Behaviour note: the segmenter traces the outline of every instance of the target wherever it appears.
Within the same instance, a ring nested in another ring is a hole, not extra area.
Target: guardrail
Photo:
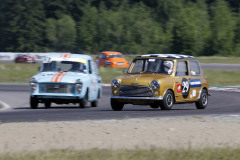
[[[22,55],[28,55],[32,57],[35,57],[37,61],[38,60],[42,60],[46,55],[54,53],[60,53],[58,52],[49,52],[45,53],[47,52],[42,53],[28,52],[30,53],[25,52],[19,53],[21,52],[17,53],[19,52],[15,53],[17,52],[0,52],[0,60],[3,61],[12,61],[17,57],[15,56]],[[62,53],[65,54],[67,53]]]

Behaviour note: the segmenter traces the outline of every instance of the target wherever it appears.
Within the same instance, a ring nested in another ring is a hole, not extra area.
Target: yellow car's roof
[[[193,56],[187,55],[171,54],[148,54],[144,55],[140,55],[135,57],[160,57],[165,58],[180,59],[197,59]]]

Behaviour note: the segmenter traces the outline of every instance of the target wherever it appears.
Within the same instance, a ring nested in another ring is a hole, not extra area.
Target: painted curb
[[[0,104],[2,105],[2,108],[0,108],[0,111],[9,109],[11,107],[9,105],[4,102],[0,100]]]
[[[209,90],[216,91],[227,91],[236,92],[240,92],[240,87],[238,86],[211,86],[210,85]]]

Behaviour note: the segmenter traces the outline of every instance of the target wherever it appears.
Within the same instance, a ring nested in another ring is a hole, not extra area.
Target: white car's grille
[[[39,84],[39,93],[74,93],[74,84],[70,84],[56,83],[41,83],[43,84]]]

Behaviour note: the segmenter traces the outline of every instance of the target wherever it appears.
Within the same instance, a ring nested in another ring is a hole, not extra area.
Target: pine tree
[[[204,51],[206,46],[206,42],[209,36],[209,25],[207,13],[207,7],[203,4],[201,2],[197,3],[188,2],[181,10],[177,18],[175,18],[173,30],[173,44],[172,48],[174,53],[193,55],[195,56],[203,54]]]
[[[50,45],[49,46],[50,50],[53,51],[71,52],[74,51],[75,47],[76,37],[76,24],[75,22],[70,16],[66,15],[62,15],[60,19],[55,19],[51,18],[47,20],[47,24],[48,28],[46,30],[47,39]]]
[[[5,37],[7,44],[5,44],[5,51],[24,52],[38,52],[43,50],[43,41],[45,26],[45,16],[41,0],[36,0],[32,1],[26,0],[8,0],[7,3],[8,8],[6,8],[7,12],[4,14],[6,14],[7,22],[5,28],[6,33],[7,37]]]
[[[236,27],[236,23],[235,22],[234,17],[227,3],[223,0],[216,0],[216,2],[212,3],[211,10],[211,18],[212,16],[211,25],[211,32],[212,30],[211,36],[209,42],[209,51],[208,55],[217,55],[226,56],[233,55],[234,53],[234,31]]]

